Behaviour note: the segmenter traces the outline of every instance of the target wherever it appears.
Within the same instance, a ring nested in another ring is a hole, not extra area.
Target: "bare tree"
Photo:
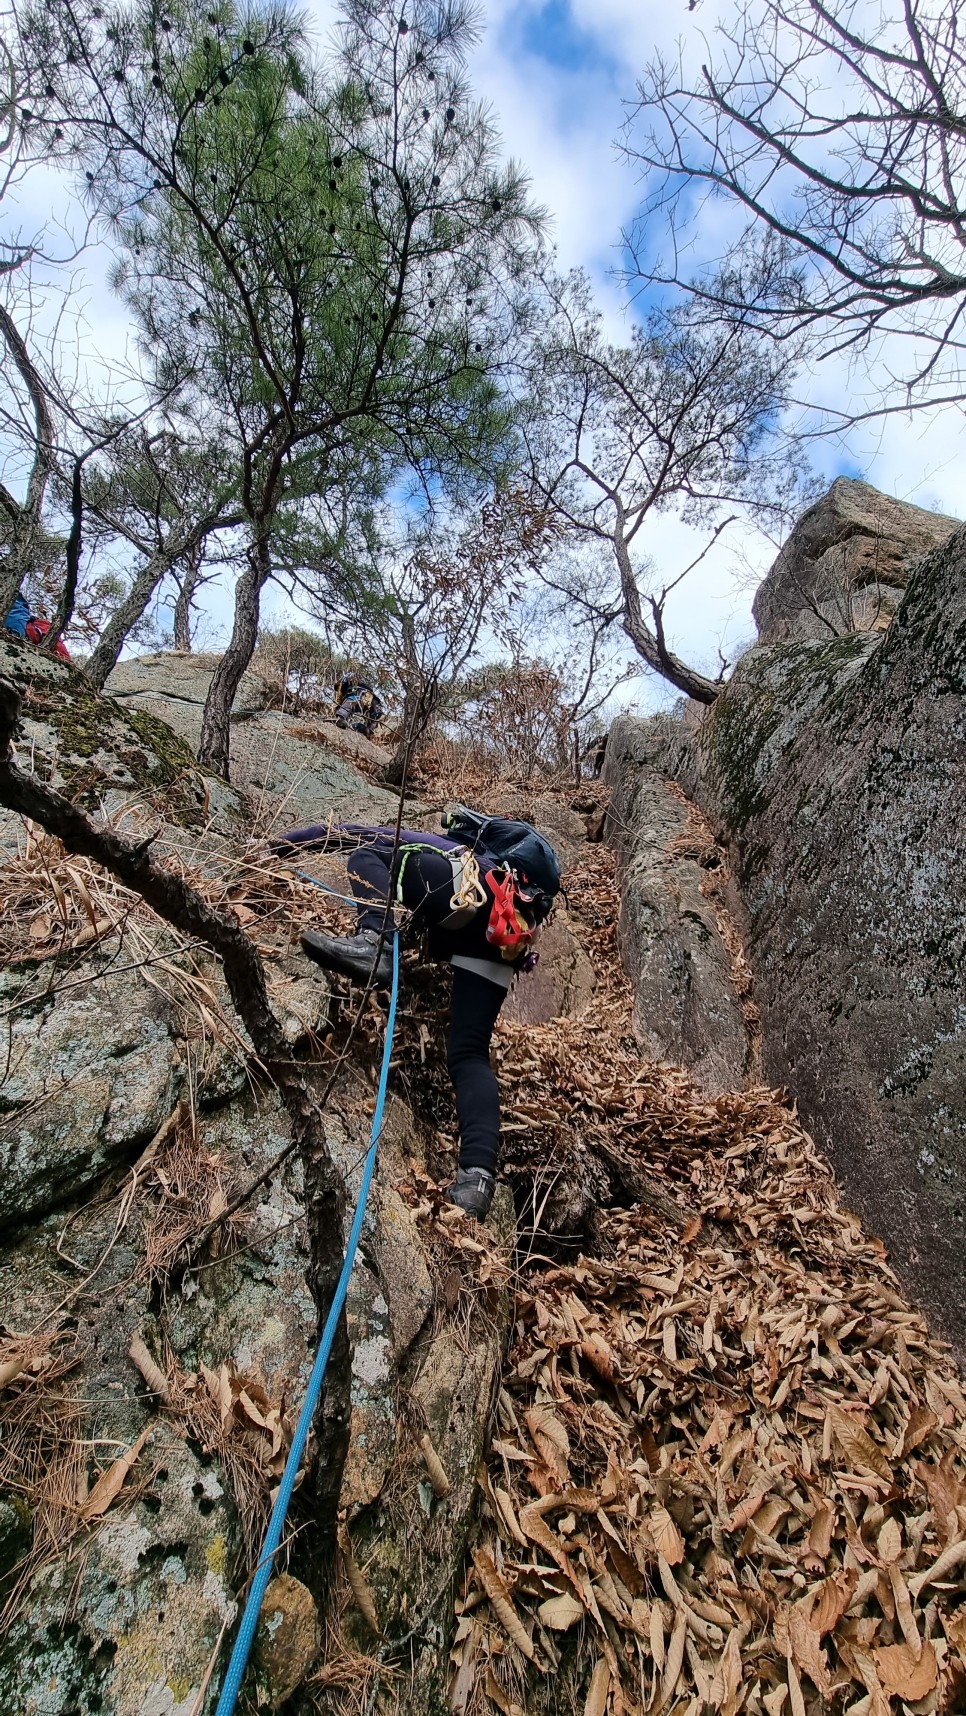
[[[870,377],[880,396],[872,407],[831,413],[834,426],[884,411],[962,401],[966,368],[966,49],[957,0],[891,0],[867,9],[850,0],[740,0],[732,20],[719,25],[713,40],[686,41],[677,63],[655,58],[642,78],[623,141],[629,158],[646,172],[646,197],[636,228],[628,237],[642,278],[672,280],[696,294],[713,318],[755,327],[780,341],[811,333],[816,357],[871,350],[879,359]],[[693,255],[700,236],[701,191],[730,200],[749,218],[725,257],[694,273]],[[669,219],[674,240],[672,257],[654,260],[654,234],[666,232]]]
[[[520,490],[507,490],[447,521],[432,519],[417,526],[418,542],[396,559],[390,552],[384,570],[384,601],[373,609],[369,622],[370,646],[377,639],[383,659],[391,661],[402,687],[403,703],[396,752],[385,774],[390,784],[398,784],[408,764],[415,760],[430,728],[485,639],[491,639],[505,628],[530,574],[542,560],[556,531],[550,513]]]
[[[800,474],[792,452],[776,432],[792,357],[791,351],[776,351],[745,325],[703,331],[686,308],[652,313],[624,347],[609,344],[603,336],[584,279],[549,281],[545,331],[536,346],[531,378],[531,408],[524,427],[535,491],[576,540],[597,549],[598,588],[587,584],[585,563],[578,561],[567,578],[552,566],[545,577],[587,613],[618,620],[644,663],[688,695],[708,704],[716,699],[721,684],[680,659],[668,645],[663,619],[669,594],[702,561],[728,522],[733,507],[775,513],[792,504]],[[706,530],[704,544],[691,564],[657,588],[644,545],[648,523],[669,507]]]

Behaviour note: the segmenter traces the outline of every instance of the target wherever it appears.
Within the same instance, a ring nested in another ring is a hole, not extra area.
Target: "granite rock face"
[[[362,774],[359,768],[370,767],[374,772],[388,764],[389,753],[358,734],[338,730],[332,722],[324,723],[266,706],[266,688],[253,668],[243,676],[231,718],[231,781],[249,794],[256,824],[265,832],[325,820],[325,809],[335,803],[341,819],[382,822],[395,815],[396,798]],[[205,655],[167,653],[121,661],[110,676],[107,689],[122,709],[165,722],[195,751],[199,742],[204,704],[218,657]]]
[[[740,1086],[748,1069],[749,1045],[747,1026],[736,987],[732,956],[722,936],[722,925],[706,885],[708,872],[720,862],[714,844],[680,791],[675,791],[655,764],[661,754],[649,724],[624,717],[613,723],[602,778],[612,793],[606,835],[617,851],[621,869],[620,945],[623,961],[635,987],[635,1030],[644,1053],[654,1059],[684,1065],[702,1088],[712,1094]]]
[[[190,968],[162,925],[152,925],[152,947],[74,936],[51,955],[49,932],[4,945],[0,980],[0,1360],[23,1351],[25,1367],[0,1394],[0,1596],[14,1594],[13,1623],[0,1644],[0,1709],[27,1716],[191,1716],[214,1705],[201,1691],[252,1563],[276,1473],[269,1459],[271,1440],[250,1412],[294,1421],[315,1350],[317,1313],[310,1286],[313,1251],[298,1160],[279,1166],[189,1268],[172,1268],[178,1237],[267,1170],[288,1142],[287,1117],[248,1059],[244,1034],[221,1040],[184,1001],[185,971],[229,1007],[216,964],[198,951]],[[477,1498],[476,1471],[505,1335],[508,1295],[495,1284],[464,1347],[478,1299],[464,1295],[458,1315],[441,1305],[435,1257],[402,1191],[432,1141],[413,1110],[392,1100],[347,1309],[354,1344],[352,1450],[341,1501],[383,1621],[397,1620],[422,1658],[423,1709],[440,1708],[446,1671],[440,1605],[461,1564]],[[148,710],[96,696],[71,668],[15,641],[0,640],[0,674],[15,680],[25,699],[17,753],[88,806],[157,832],[157,849],[211,875],[253,826],[253,801],[197,767],[188,744]],[[265,793],[294,820],[354,817],[394,802],[356,771],[347,755],[273,730],[261,738]],[[259,1667],[261,1701],[278,1707],[313,1665],[312,1578],[310,1500],[296,1493],[294,1569],[304,1588],[285,1571]],[[275,1010],[295,1050],[325,1021],[330,998],[324,977],[290,950],[285,923],[263,952]],[[366,1055],[350,1067],[326,1111],[327,1139],[353,1197],[359,1186],[373,1104]],[[31,862],[29,834],[18,817],[0,811],[0,888]],[[115,1460],[137,1447],[137,1458],[109,1505],[85,1518],[86,1499]],[[433,1496],[419,1443],[427,1432],[452,1481],[447,1498]],[[293,745],[312,754],[311,790],[292,808]],[[512,1203],[503,1190],[493,1222],[507,1260],[515,1231]],[[7,1482],[20,1436],[41,1491]],[[138,1340],[166,1380],[167,1399],[129,1356]]]
[[[109,815],[122,810],[163,817],[184,827],[234,837],[244,832],[251,812],[245,800],[218,777],[200,767],[189,745],[149,710],[125,707],[93,690],[80,671],[0,629],[0,676],[15,685],[23,697],[22,721],[17,743],[18,759],[88,809],[103,808]],[[0,851],[19,839],[19,820],[0,808]]]
[[[844,480],[800,524],[755,604],[768,640],[746,653],[715,704],[700,721],[690,708],[634,725],[633,743],[614,729],[626,753],[636,746],[642,792],[654,793],[652,770],[681,784],[699,805],[728,851],[734,882],[731,899],[743,936],[760,1016],[762,1072],[767,1081],[788,1086],[806,1124],[830,1157],[846,1195],[869,1226],[882,1235],[905,1286],[932,1313],[962,1354],[966,1347],[966,1268],[963,1240],[966,1217],[966,910],[962,882],[966,844],[966,530]],[[788,583],[775,574],[804,554],[817,578],[831,552],[869,555],[872,518],[885,523],[888,553],[878,544],[899,602],[888,628],[806,636],[795,630]],[[942,544],[923,558],[930,536]]]
[[[950,538],[958,521],[890,498],[861,481],[842,476],[799,521],[757,593],[753,608],[761,644],[827,639],[855,631],[877,631],[888,626],[919,558]]]
[[[762,1019],[765,1076],[788,1087],[862,1217],[884,1237],[901,1278],[962,1346],[966,1314],[966,1012],[963,983],[966,966],[966,821],[966,529],[918,566],[889,630],[875,639],[856,637],[752,651],[711,713],[702,735],[706,791],[730,840],[747,913],[748,947]]]

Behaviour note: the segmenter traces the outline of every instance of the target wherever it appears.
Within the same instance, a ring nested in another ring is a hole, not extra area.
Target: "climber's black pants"
[[[414,928],[419,932],[436,927],[450,914],[454,884],[452,866],[440,853],[429,850],[407,854],[402,869],[402,903],[415,914]],[[378,845],[362,845],[348,855],[347,868],[353,894],[359,902],[357,929],[377,931],[394,926],[391,913],[387,925],[386,908],[391,886],[391,848]]]
[[[454,966],[451,1015],[447,1048],[447,1063],[455,1094],[460,1136],[459,1164],[461,1168],[479,1167],[495,1174],[498,1156],[500,1111],[498,1083],[489,1058],[490,1043],[494,1026],[506,994],[506,989],[473,971]]]
[[[479,1167],[495,1174],[499,1147],[499,1088],[488,1056],[494,1025],[507,992],[505,987],[475,972],[454,965],[450,1023],[447,1044],[447,1066],[454,1088],[460,1136],[459,1167]],[[413,911],[416,928],[432,928],[449,915],[454,878],[449,860],[432,851],[410,854],[403,870],[403,902]],[[390,890],[390,852],[365,845],[350,854],[347,864],[352,890],[359,902],[358,928],[379,932],[386,924],[386,905]]]

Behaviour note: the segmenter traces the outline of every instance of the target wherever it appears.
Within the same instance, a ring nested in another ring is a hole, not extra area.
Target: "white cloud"
[[[558,41],[541,51],[540,20],[552,16],[539,0],[490,0],[481,42],[472,54],[469,69],[474,88],[494,108],[507,148],[531,175],[535,199],[547,206],[562,263],[587,267],[617,337],[624,317],[624,295],[614,279],[620,233],[639,205],[640,189],[632,166],[620,159],[614,143],[624,117],[622,102],[633,98],[638,76],[656,49],[671,53],[680,39],[687,55],[697,54],[716,23],[717,8],[703,0],[692,15],[683,0],[659,5],[653,0],[571,0],[570,17],[589,47],[585,64],[562,64]],[[962,413],[951,410],[931,418],[893,419],[851,433],[843,443],[821,443],[816,450],[816,466],[830,478],[843,468],[856,469],[890,494],[954,513],[964,510],[959,481],[965,447]],[[775,550],[750,530],[733,530],[668,604],[670,644],[705,669],[714,668],[719,641],[728,652],[752,633],[749,566],[763,574]],[[107,252],[90,252],[76,295],[79,352],[90,371],[122,355],[132,334],[123,310],[106,285]],[[662,583],[698,551],[694,535],[664,514],[654,521],[647,549]],[[862,386],[840,361],[821,367],[816,381],[825,399],[848,403]],[[733,229],[727,206],[720,202],[704,206],[699,239],[704,254],[715,253]],[[30,181],[33,200],[22,211],[26,225],[43,222],[58,191],[49,178]],[[339,14],[332,0],[315,0],[309,11],[309,28],[323,52]],[[230,606],[224,592],[212,601],[212,621],[227,635]]]

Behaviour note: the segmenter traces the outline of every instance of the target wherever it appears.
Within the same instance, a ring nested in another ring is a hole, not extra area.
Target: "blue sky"
[[[616,276],[624,260],[620,234],[635,218],[642,191],[633,167],[621,155],[616,143],[643,68],[655,52],[704,58],[718,18],[729,14],[727,0],[700,0],[693,12],[680,0],[488,0],[482,38],[468,66],[475,89],[494,109],[508,150],[530,174],[536,199],[547,208],[561,263],[585,268],[592,278],[614,339],[624,335],[635,312]],[[959,480],[966,444],[961,413],[893,420],[852,433],[846,443],[823,442],[815,452],[816,473],[827,482],[839,474],[862,476],[896,497],[953,513],[965,511]],[[751,605],[755,587],[775,556],[775,546],[744,525],[729,532],[705,562],[670,599],[667,626],[674,647],[698,665],[716,672],[719,647],[730,657],[754,636]],[[656,521],[647,546],[659,585],[670,580],[698,551],[694,535],[669,516]],[[722,203],[704,209],[697,243],[706,252],[727,237],[728,210]],[[854,398],[858,381],[841,367],[824,372],[820,384],[827,400],[840,404]],[[312,14],[323,37],[335,12],[330,0],[317,0]],[[654,682],[627,694],[650,704],[666,695]],[[665,235],[654,230],[651,244],[659,252]]]
[[[694,12],[681,0],[489,0],[481,37],[468,68],[473,88],[495,111],[507,148],[531,176],[535,198],[547,208],[561,264],[585,267],[593,280],[613,339],[625,334],[634,311],[614,275],[621,262],[621,230],[632,221],[641,197],[633,167],[620,157],[616,142],[639,76],[653,52],[706,54],[703,37],[714,32],[717,15],[727,15],[725,0],[700,0]],[[822,443],[816,460],[821,476],[863,475],[890,494],[955,514],[966,510],[959,479],[966,443],[960,412],[931,418],[893,419],[851,434],[846,444]],[[673,598],[668,614],[670,643],[702,668],[716,665],[719,646],[729,655],[753,636],[750,606],[756,582],[773,559],[776,547],[743,526],[731,532]],[[123,311],[107,287],[103,261],[82,264],[73,301],[80,315],[78,345],[88,362],[100,351],[118,358],[127,336]],[[657,521],[647,546],[659,585],[670,580],[696,553],[694,536],[666,515]],[[57,190],[43,174],[31,186],[25,210],[27,226],[47,219]],[[841,368],[825,370],[819,383],[832,403],[854,399],[857,382]],[[705,250],[725,236],[726,209],[705,209],[699,239]],[[314,0],[307,13],[322,46],[336,16],[332,0]],[[230,607],[226,599],[212,613],[208,641],[217,644]],[[664,235],[655,230],[651,241],[659,251]]]

